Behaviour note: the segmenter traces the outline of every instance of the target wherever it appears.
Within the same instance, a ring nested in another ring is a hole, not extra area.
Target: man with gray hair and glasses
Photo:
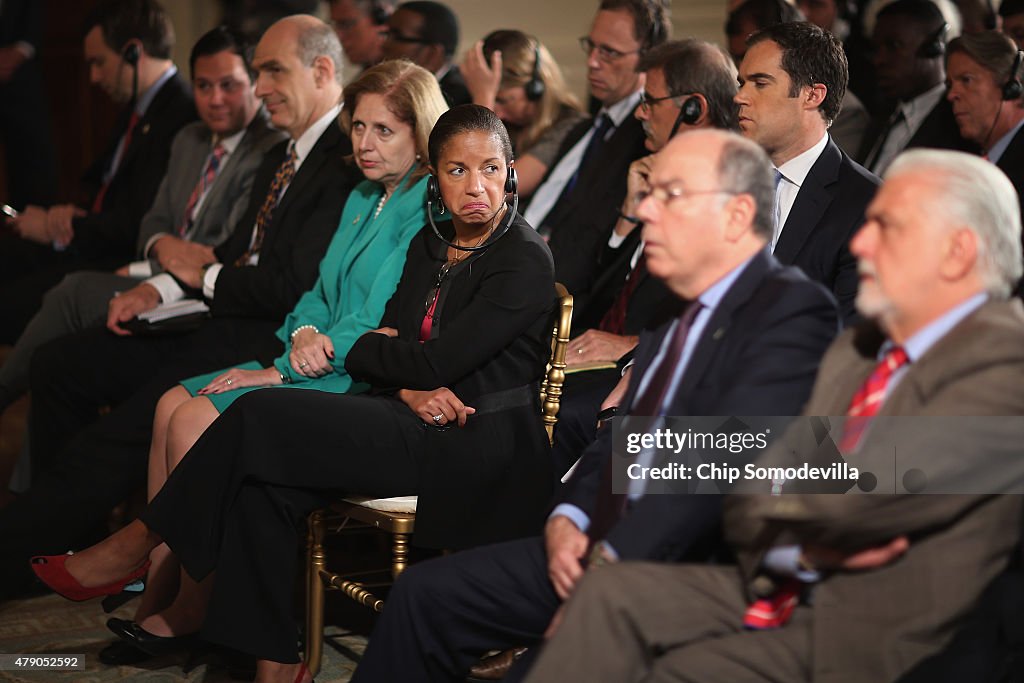
[[[880,453],[908,458],[918,455],[928,472],[923,492],[946,491],[961,495],[915,495],[908,483],[875,495],[786,494],[774,495],[734,495],[725,499],[725,534],[737,555],[739,566],[624,564],[588,573],[567,607],[563,623],[540,657],[529,681],[823,681],[874,683],[881,681],[986,680],[985,664],[952,674],[966,651],[957,645],[941,667],[935,664],[956,636],[975,633],[982,595],[1007,569],[1021,539],[1024,498],[997,490],[963,487],[960,480],[1004,456],[1019,462],[1020,422],[1000,417],[998,424],[982,417],[1024,415],[1024,307],[1008,297],[1021,274],[1020,221],[1015,190],[1001,171],[975,156],[953,151],[915,150],[896,158],[851,244],[861,278],[856,304],[866,322],[838,337],[824,358],[804,416],[848,416],[835,443],[851,465],[870,464]],[[792,466],[811,459],[787,443],[766,451],[762,462]],[[935,429],[879,417],[929,416],[955,426]],[[908,436],[915,447],[900,452],[893,444]],[[871,492],[870,482],[858,481],[853,493]],[[992,481],[1014,481],[1010,467]],[[793,426],[807,432],[814,419]]]

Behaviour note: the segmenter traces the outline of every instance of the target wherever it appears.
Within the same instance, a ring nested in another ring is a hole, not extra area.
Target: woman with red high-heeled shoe
[[[429,156],[435,182],[427,189],[431,205],[443,204],[452,220],[423,230],[412,241],[401,280],[378,329],[357,339],[344,364],[354,379],[372,385],[368,396],[263,389],[241,396],[196,442],[139,519],[105,541],[76,555],[34,558],[33,568],[43,581],[70,599],[114,593],[143,572],[150,552],[164,542],[175,554],[198,593],[210,595],[200,634],[204,639],[257,656],[257,681],[305,681],[309,674],[299,666],[291,591],[299,570],[294,552],[306,514],[347,492],[378,496],[419,494],[416,542],[433,547],[458,548],[526,535],[542,523],[550,487],[550,456],[539,415],[537,384],[547,357],[554,288],[553,263],[544,241],[516,212],[515,184],[508,133],[490,109],[467,104],[442,115],[429,138]]]

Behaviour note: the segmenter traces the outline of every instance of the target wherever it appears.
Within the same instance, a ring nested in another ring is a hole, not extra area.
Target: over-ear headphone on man
[[[1024,93],[1024,87],[1018,73],[1024,60],[1024,51],[1018,50],[1016,54],[1006,82],[1003,85],[1001,90],[1002,100],[1007,101],[1019,99]]]
[[[696,95],[691,95],[684,100],[681,107],[669,136],[669,140],[675,135],[682,124],[691,125],[696,124],[704,113],[704,107],[700,97]]]
[[[138,42],[129,42],[123,48],[121,52],[121,56],[124,62],[132,68],[132,81],[131,102],[133,107],[137,100],[138,90],[138,64],[140,57],[140,51]]]
[[[125,62],[133,67],[137,66],[140,56],[140,52],[138,44],[133,42],[134,43],[128,43],[123,49],[121,54],[122,58]]]
[[[920,47],[917,54],[920,58],[927,59],[932,59],[941,57],[945,54],[946,48],[945,38],[949,28],[948,24],[943,22],[926,40]]]
[[[545,93],[546,87],[544,82],[541,77],[540,70],[541,57],[539,41],[533,37],[534,49],[534,62],[530,79],[523,85],[526,97],[530,101],[537,101],[541,99]]]
[[[505,193],[513,196],[512,208],[507,212],[507,218],[499,234],[487,243],[473,247],[462,246],[445,239],[441,234],[435,223],[433,215],[434,206],[438,206],[438,213],[444,214],[444,206],[440,191],[439,184],[435,176],[428,176],[426,191],[426,199],[428,220],[436,237],[447,245],[461,251],[472,252],[484,250],[492,243],[506,233],[510,227],[517,213],[519,199],[518,194],[518,178],[514,167],[509,166],[504,186]]]

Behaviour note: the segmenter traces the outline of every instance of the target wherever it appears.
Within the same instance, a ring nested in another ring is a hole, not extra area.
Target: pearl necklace
[[[373,215],[373,220],[376,220],[383,208],[388,198],[386,190],[382,195],[376,206],[375,211]]]

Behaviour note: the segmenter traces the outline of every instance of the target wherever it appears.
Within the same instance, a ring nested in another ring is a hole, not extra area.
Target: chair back
[[[541,386],[541,397],[542,419],[549,441],[553,441],[553,432],[557,419],[565,376],[566,360],[566,351],[570,336],[573,307],[573,297],[562,284],[555,282],[557,304],[551,342],[551,353],[546,374]]]

